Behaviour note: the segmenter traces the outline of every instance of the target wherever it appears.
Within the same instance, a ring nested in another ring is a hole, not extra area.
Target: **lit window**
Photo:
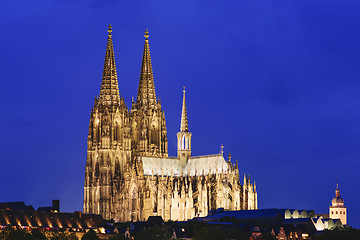
[[[338,214],[338,211],[336,211],[336,214]]]

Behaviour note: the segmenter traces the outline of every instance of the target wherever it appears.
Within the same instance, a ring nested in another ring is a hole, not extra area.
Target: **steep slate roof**
[[[52,212],[56,210],[54,207],[40,207],[36,210],[38,211],[41,211]]]
[[[23,202],[2,202],[4,203],[0,203],[0,210],[20,210],[35,211],[35,209],[30,205],[25,205],[25,203]]]
[[[215,213],[206,217],[200,218],[196,218],[196,220],[200,220],[208,222],[212,222],[219,221],[221,218],[226,217],[234,218],[239,222],[243,222],[266,223],[272,223],[274,224],[283,222],[285,210],[287,209],[262,209],[260,210],[250,210],[230,211],[226,211],[218,213]]]
[[[147,225],[151,227],[157,225],[162,225],[164,222],[161,216],[149,216],[146,222]]]

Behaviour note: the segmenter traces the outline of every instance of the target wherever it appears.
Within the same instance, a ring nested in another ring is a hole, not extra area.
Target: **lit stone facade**
[[[209,210],[220,208],[228,210],[257,209],[257,195],[255,183],[250,183],[250,177],[244,177],[244,184],[240,185],[238,164],[231,164],[231,158],[225,160],[222,153],[213,155],[201,156],[191,156],[191,133],[189,132],[184,91],[180,131],[177,135],[178,139],[178,157],[169,157],[166,125],[164,112],[159,101],[156,96],[150,54],[148,35],[146,31],[138,94],[130,109],[126,107],[125,102],[119,93],[112,38],[111,26],[109,32],[100,95],[96,98],[91,113],[89,128],[87,158],[85,173],[84,200],[84,213],[91,213],[100,214],[106,219],[114,219],[120,221],[134,221],[145,220],[150,216],[160,216],[166,221],[170,220],[179,221],[190,219],[199,216],[206,216]]]

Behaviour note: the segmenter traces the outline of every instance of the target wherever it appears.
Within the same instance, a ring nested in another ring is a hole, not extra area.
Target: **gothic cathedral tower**
[[[166,125],[164,112],[161,107],[161,103],[156,97],[149,46],[149,35],[146,29],[145,36],[145,43],[143,52],[143,56],[137,97],[136,102],[133,102],[131,111],[132,119],[131,123],[132,141],[133,147],[136,153],[140,156],[168,157],[168,146]]]
[[[106,52],[100,94],[95,100],[93,109],[92,107],[89,127],[87,157],[85,172],[84,201],[84,212],[89,213],[101,214],[105,219],[111,219],[112,205],[113,199],[120,188],[120,184],[124,167],[129,164],[131,157],[130,118],[129,112],[125,105],[124,99],[119,95],[118,82],[115,61],[112,37],[112,28],[109,26]]]

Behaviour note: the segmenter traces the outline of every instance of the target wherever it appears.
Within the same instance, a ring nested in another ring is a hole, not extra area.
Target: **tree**
[[[114,235],[116,236],[109,237],[109,239],[107,240],[125,240],[129,239],[125,237],[124,234],[119,233],[119,234]]]
[[[24,230],[18,229],[16,230],[14,230],[10,231],[5,239],[10,240],[20,240],[29,239],[31,235],[30,234],[25,232]]]
[[[156,226],[143,230],[135,235],[135,239],[138,240],[159,240],[170,239],[171,235],[167,227],[168,226],[161,225],[163,226]]]
[[[199,230],[197,232],[196,230],[194,236],[193,234],[193,239],[198,240],[218,240],[216,239],[228,240],[232,239],[237,240],[248,240],[249,236],[241,231],[241,230],[236,228],[228,229],[224,229],[223,227],[219,226],[214,226],[208,225],[203,227]]]
[[[99,240],[99,238],[95,232],[94,230],[90,229],[86,234],[85,233],[81,239],[82,240]]]
[[[260,239],[263,240],[276,240],[276,236],[272,235],[271,232],[264,232],[266,233],[262,233],[262,235]]]
[[[31,235],[29,236],[29,240],[47,240],[47,239],[44,233],[38,229],[32,229],[31,231]]]
[[[353,227],[346,226],[341,228],[336,228],[333,230],[325,230],[324,234],[317,239],[319,240],[359,240],[360,238],[360,230],[358,229],[353,228]]]

